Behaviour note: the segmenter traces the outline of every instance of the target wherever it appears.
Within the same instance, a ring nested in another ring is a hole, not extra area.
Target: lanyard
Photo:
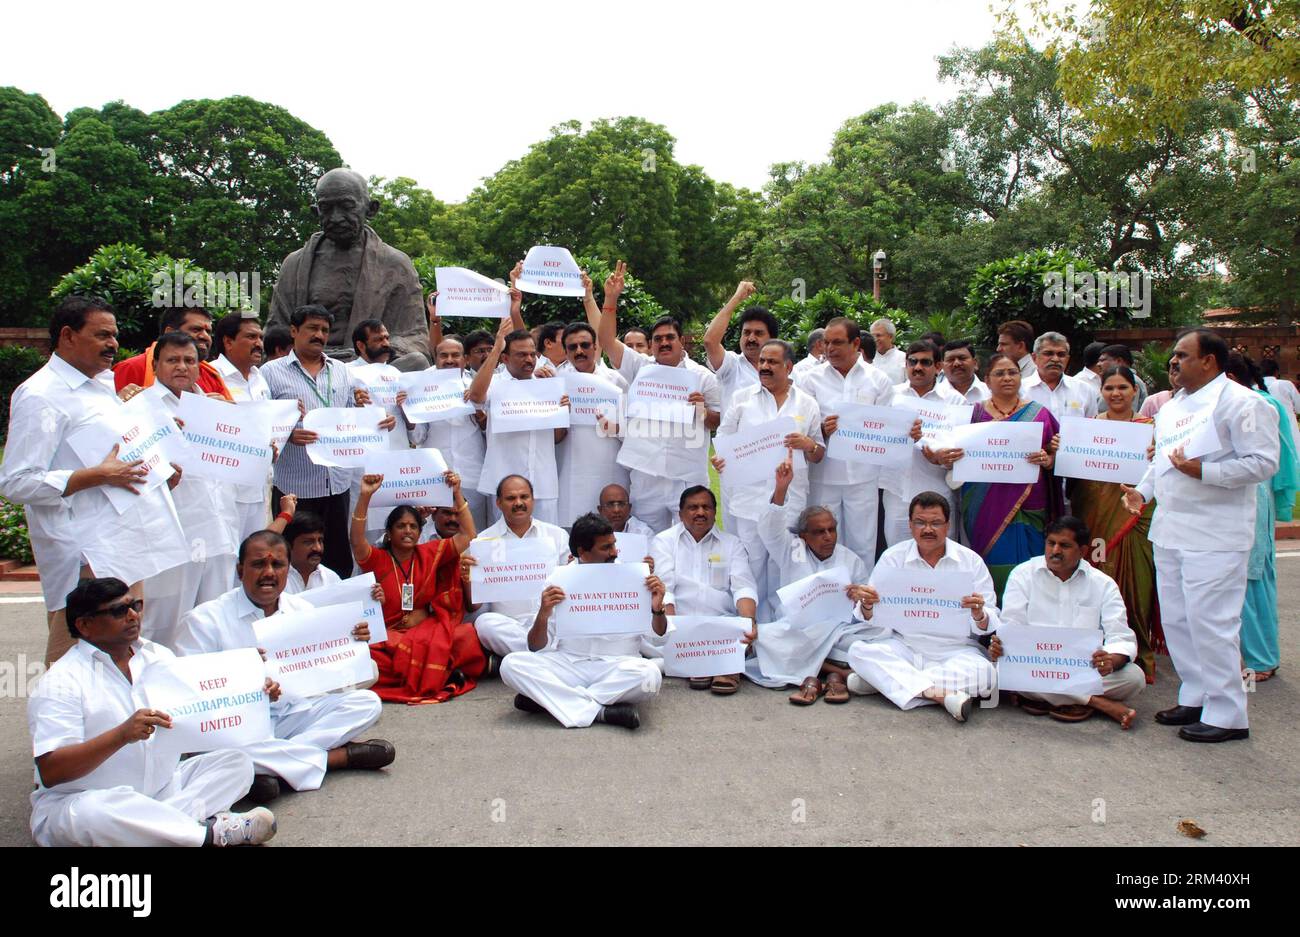
[[[329,361],[325,360],[322,365],[327,375],[327,388],[326,395],[322,396],[318,388],[317,381],[308,374],[302,366],[300,362],[295,362],[304,376],[311,384],[311,388],[314,394],[320,402],[322,406],[328,408],[332,406],[332,370],[329,365]]]
[[[402,576],[403,582],[408,583],[412,582],[413,570],[415,556],[413,552],[408,568],[403,569],[390,547],[387,551],[392,559],[394,567]]]

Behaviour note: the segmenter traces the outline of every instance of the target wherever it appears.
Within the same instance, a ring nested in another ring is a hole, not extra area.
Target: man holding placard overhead
[[[549,583],[541,594],[538,610],[527,637],[528,651],[509,655],[501,663],[501,680],[517,692],[515,707],[526,712],[547,711],[566,727],[583,727],[599,722],[635,729],[640,723],[636,703],[655,696],[663,680],[658,666],[640,656],[640,632],[566,635],[556,622],[555,608],[567,599],[561,586]],[[575,520],[569,539],[569,549],[579,564],[612,564],[619,557],[612,526],[597,514],[587,514]],[[667,630],[664,583],[651,573],[643,581],[650,594],[650,614],[646,629],[662,636]]]
[[[854,643],[847,656],[854,672],[847,681],[849,691],[865,695],[880,692],[902,709],[938,703],[959,722],[966,722],[973,705],[973,697],[991,694],[996,685],[996,672],[975,638],[997,628],[998,614],[992,579],[978,554],[948,538],[952,507],[946,496],[930,491],[916,495],[908,506],[912,538],[889,548],[880,556],[860,605],[864,618],[870,621],[887,609],[894,633],[881,639]],[[962,595],[943,595],[955,587]]]
[[[1248,738],[1247,700],[1240,669],[1241,614],[1246,591],[1248,558],[1254,541],[1257,485],[1277,472],[1280,456],[1279,415],[1260,395],[1228,380],[1223,372],[1230,352],[1225,341],[1210,329],[1192,329],[1177,340],[1170,367],[1179,373],[1181,389],[1156,415],[1156,459],[1136,488],[1125,487],[1125,506],[1136,515],[1153,496],[1157,502],[1149,536],[1155,552],[1157,586],[1163,628],[1169,653],[1181,680],[1177,707],[1155,713],[1158,723],[1180,726],[1179,736],[1188,741],[1217,742]]]

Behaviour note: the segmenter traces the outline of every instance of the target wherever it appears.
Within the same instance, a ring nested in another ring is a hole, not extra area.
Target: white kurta
[[[1055,389],[1051,388],[1035,373],[1032,377],[1025,379],[1022,384],[1022,396],[1034,401],[1047,408],[1059,422],[1067,417],[1093,417],[1097,415],[1099,399],[1097,391],[1086,383],[1076,378],[1063,374]]]
[[[932,491],[947,497],[950,505],[950,516],[954,521],[949,531],[961,525],[955,522],[958,517],[956,492],[948,485],[946,478],[947,470],[931,463],[924,457],[920,442],[913,445],[911,463],[905,471],[885,473],[879,482],[883,493],[885,533],[886,543],[891,546],[910,538],[908,507],[912,498],[924,491]],[[894,387],[894,400],[906,397],[957,406],[966,405],[964,397],[946,384],[937,384],[922,397],[907,382]]]
[[[82,562],[89,563],[95,576],[120,578],[131,584],[187,562],[191,552],[165,485],[141,494],[131,508],[119,515],[100,487],[86,489],[66,498],[62,495],[74,470],[86,467],[67,443],[68,437],[87,426],[108,420],[121,403],[114,390],[111,370],[89,378],[55,355],[12,394],[8,441],[0,471],[0,495],[24,506],[32,546],[48,611],[64,609],[67,594],[76,586]]]
[[[558,471],[556,459],[556,446],[553,429],[547,429],[499,433],[494,432],[489,414],[484,462],[478,486],[479,491],[490,498],[495,498],[496,487],[501,480],[511,474],[517,474],[529,479],[533,487],[535,513],[543,517],[554,516],[556,500],[558,496]],[[493,389],[517,379],[504,371],[493,375],[483,406],[489,410]]]
[[[268,473],[266,485],[235,485],[235,498],[239,519],[239,543],[252,533],[265,528],[268,521],[267,511],[271,473]],[[252,366],[247,378],[222,354],[213,363],[214,368],[220,373],[235,404],[272,400],[269,386],[257,366]]]
[[[282,699],[270,706],[275,738],[246,746],[244,750],[253,760],[258,772],[278,776],[296,790],[317,790],[324,779],[328,751],[352,740],[377,722],[381,714],[381,700],[370,690],[351,690],[298,700]],[[254,623],[268,616],[248,599],[242,584],[216,599],[199,606],[182,618],[177,635],[177,654],[184,655],[257,647]],[[297,596],[281,594],[276,614],[310,610],[313,606]]]
[[[445,420],[413,424],[408,433],[411,444],[417,448],[433,448],[438,450],[450,468],[461,476],[462,495],[469,504],[478,530],[488,525],[488,504],[490,497],[477,490],[481,479],[486,449],[484,434],[473,415],[464,415]],[[464,372],[465,377],[469,380],[469,372]]]
[[[313,589],[332,585],[342,581],[340,576],[322,563],[313,571],[305,582],[300,572],[291,565],[288,571],[284,594],[295,595]]]
[[[148,740],[126,744],[83,777],[46,788],[37,769],[30,825],[34,840],[41,846],[201,846],[205,833],[203,820],[229,808],[249,791],[253,780],[253,764],[248,755],[228,750],[199,755],[181,763],[177,755],[159,756]],[[172,659],[172,652],[145,639],[133,643],[134,654],[128,664],[129,681],[107,654],[87,642],[79,640],[39,681],[27,704],[34,757],[86,741],[116,728],[148,704],[136,689],[140,673],[152,662]]]
[[[617,461],[623,440],[614,432],[607,432],[597,425],[575,425],[570,427],[566,436],[557,447],[558,481],[559,489],[557,511],[558,525],[567,528],[580,516],[595,511],[599,503],[600,491],[609,483],[629,487],[629,470]],[[618,373],[598,363],[595,376],[624,390],[628,382]]]
[[[713,370],[718,382],[720,394],[720,413],[724,420],[733,403],[736,394],[741,391],[759,385],[760,379],[757,369],[745,356],[737,352],[724,350],[722,364],[716,369],[712,369],[711,363],[706,360],[706,364]]]
[[[870,364],[883,373],[889,380],[891,384],[897,385],[905,380],[906,372],[906,356],[902,350],[895,346],[883,353],[877,353]]]
[[[502,657],[515,652],[527,650],[527,634],[540,607],[541,588],[533,599],[486,603],[475,620],[475,627],[480,641],[487,650]],[[480,534],[478,540],[504,539],[509,540],[538,539],[548,541],[553,552],[555,567],[563,565],[569,561],[568,535],[558,526],[535,519],[522,537],[515,535],[503,517]]]

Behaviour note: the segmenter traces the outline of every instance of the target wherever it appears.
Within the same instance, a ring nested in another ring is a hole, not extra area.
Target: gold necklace
[[[1016,403],[1010,411],[1003,411],[994,401],[991,397],[987,402],[989,406],[995,413],[999,415],[1000,419],[1008,419],[1019,407],[1019,398],[1017,398]]]

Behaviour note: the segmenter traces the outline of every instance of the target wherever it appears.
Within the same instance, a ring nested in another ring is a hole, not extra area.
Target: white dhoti
[[[898,637],[891,637],[881,641],[859,641],[850,648],[848,663],[858,675],[902,709],[909,709],[935,702],[920,695],[932,687],[951,693],[964,692],[974,697],[989,696],[996,687],[996,670],[980,649],[970,646],[955,647],[950,650],[922,652],[915,650]]]
[[[636,469],[631,469],[629,473],[629,493],[633,515],[657,534],[666,530],[675,523],[680,511],[679,503],[682,492],[691,485],[687,481],[651,475]]]
[[[1145,675],[1139,666],[1130,662],[1118,670],[1102,676],[1102,697],[1120,702],[1127,701],[1142,691],[1146,685]],[[1080,694],[1034,693],[1019,691],[1022,697],[1041,701],[1053,706],[1078,705],[1088,704],[1089,696]]]
[[[758,596],[757,609],[757,620],[762,621],[772,618],[778,613],[772,602],[776,589],[772,588],[769,596],[769,586],[778,581],[780,573],[772,562],[763,540],[758,534],[758,522],[745,518],[732,516],[731,521],[735,526],[730,531],[741,540],[745,547],[751,573],[755,582]],[[769,574],[774,569],[778,580],[772,580]]]
[[[43,790],[33,794],[32,835],[38,846],[202,846],[205,836],[204,820],[228,809],[248,793],[254,778],[254,764],[245,752],[226,750],[197,755],[180,763],[165,786],[152,797],[126,786],[62,794]]]
[[[566,727],[586,727],[594,722],[603,706],[619,703],[636,703],[654,696],[661,686],[662,676],[655,663],[636,657],[595,658],[581,657],[558,649],[513,654],[503,660],[501,667],[501,680],[508,686],[542,706]]]
[[[380,719],[382,703],[370,690],[353,690],[315,697],[308,701],[310,705],[291,712],[272,715],[275,738],[247,745],[244,750],[253,760],[258,773],[278,776],[296,791],[319,789],[324,778],[328,751],[344,745],[375,724]]]
[[[216,598],[229,591],[235,575],[236,556],[232,554],[224,554],[197,561],[191,561],[144,580],[142,597],[144,601],[140,636],[175,650],[175,631],[181,617],[199,605]],[[140,544],[138,549],[148,549],[148,545]]]
[[[836,518],[839,541],[861,558],[869,574],[874,567],[877,538],[877,519],[879,499],[879,488],[874,481],[851,485],[825,484],[814,478],[810,482],[810,490],[807,504],[824,506],[829,509]]]
[[[800,685],[808,676],[819,676],[826,659],[846,661],[849,650],[854,643],[870,639],[879,630],[867,622],[825,623],[809,626],[792,624],[782,619],[759,626],[759,639],[754,644],[756,654],[746,660],[745,675],[754,682],[767,687],[780,687],[789,684]]]
[[[500,657],[504,657],[509,654],[528,650],[527,635],[535,619],[535,614],[520,618],[513,618],[496,612],[482,612],[475,620],[474,625],[482,646],[492,653]]]
[[[1179,705],[1202,708],[1202,723],[1227,729],[1248,728],[1247,699],[1241,676],[1240,639],[1241,613],[1245,597],[1249,551],[1183,551],[1155,546],[1156,580],[1163,629],[1169,653],[1181,681],[1178,698]]]

